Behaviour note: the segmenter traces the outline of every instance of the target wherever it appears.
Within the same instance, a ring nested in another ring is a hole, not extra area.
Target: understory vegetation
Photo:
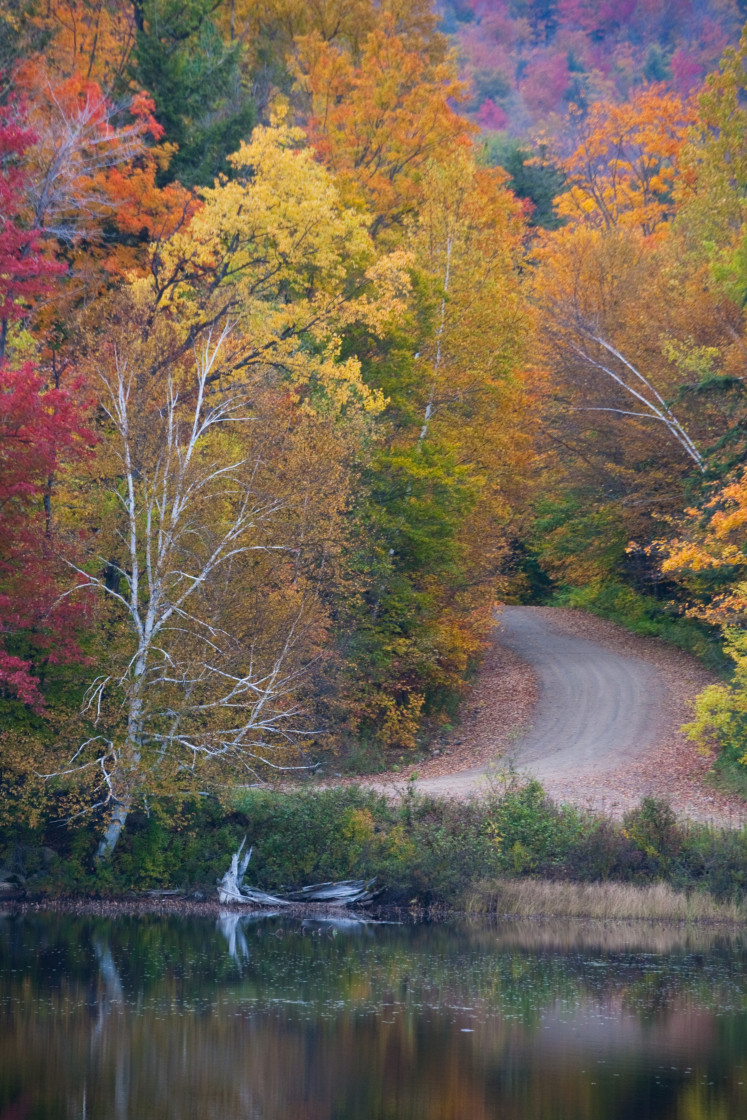
[[[104,896],[169,889],[215,898],[215,885],[244,837],[253,850],[246,881],[266,890],[348,878],[376,877],[381,902],[407,906],[469,909],[474,912],[583,914],[592,903],[592,895],[559,889],[577,884],[616,884],[632,890],[593,895],[594,917],[714,917],[715,903],[732,905],[731,916],[743,916],[747,890],[747,831],[678,823],[669,805],[649,797],[620,822],[552,803],[536,780],[522,784],[510,776],[480,797],[466,802],[430,799],[413,793],[412,785],[397,802],[355,785],[330,790],[286,793],[252,790],[233,796],[230,806],[208,799],[186,802],[175,812],[172,804],[153,803],[148,814],[138,813],[107,866],[95,866],[96,831],[55,825],[1,837],[5,877],[34,896],[81,894]],[[632,889],[647,885],[667,886],[641,899]]]
[[[641,636],[658,638],[698,657],[708,668],[722,676],[728,676],[732,667],[724,651],[721,636],[715,627],[683,614],[674,603],[645,594],[620,581],[611,579],[581,587],[564,587],[545,599],[548,605],[585,610],[616,623]]]

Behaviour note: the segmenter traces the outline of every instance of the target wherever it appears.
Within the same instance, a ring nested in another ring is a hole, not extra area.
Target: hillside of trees
[[[423,0],[13,0],[0,11],[0,805],[4,825],[51,818],[95,823],[106,860],[132,812],[157,799],[217,795],[326,760],[363,772],[416,751],[455,714],[490,632],[495,601],[554,601],[588,606],[673,638],[731,668],[700,700],[692,733],[715,745],[737,773],[747,768],[747,451],[745,378],[747,277],[747,45],[738,4],[485,3],[432,5]]]
[[[550,134],[567,145],[569,138],[567,115],[573,105],[585,111],[596,101],[625,101],[638,85],[664,82],[681,97],[689,97],[716,66],[724,49],[734,43],[747,13],[743,0],[620,0],[616,3],[593,0],[439,0],[444,27],[452,35],[457,46],[461,73],[471,86],[467,109],[486,130],[508,130],[515,136]]]

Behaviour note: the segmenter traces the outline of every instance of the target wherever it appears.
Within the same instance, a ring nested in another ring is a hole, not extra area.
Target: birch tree
[[[604,233],[579,227],[561,230],[549,236],[537,255],[540,265],[535,278],[535,295],[542,314],[540,340],[542,357],[551,369],[566,411],[577,413],[581,424],[594,425],[593,412],[624,425],[623,437],[632,448],[640,441],[656,447],[664,438],[686,463],[704,471],[703,457],[691,428],[671,403],[682,377],[668,356],[674,316],[667,307],[666,277],[657,258],[640,235],[621,230]]]
[[[304,624],[303,596],[285,614],[284,626],[274,633],[248,633],[235,580],[246,577],[250,555],[286,551],[273,538],[272,526],[282,510],[282,500],[259,484],[260,462],[249,453],[240,429],[256,421],[245,390],[211,390],[210,377],[230,332],[227,326],[217,335],[207,334],[189,372],[171,368],[159,393],[154,393],[127,354],[114,347],[112,363],[100,369],[101,406],[108,421],[107,452],[114,467],[109,497],[114,509],[113,555],[100,553],[87,568],[77,567],[78,593],[88,592],[108,604],[104,615],[115,628],[113,665],[90,681],[83,713],[91,728],[61,772],[67,775],[94,773],[98,795],[91,808],[106,809],[109,818],[96,855],[100,861],[110,856],[134,807],[165,782],[193,788],[193,780],[203,781],[210,764],[224,764],[254,780],[259,769],[283,769],[305,729],[296,694],[299,682],[298,640]]]
[[[698,379],[688,367],[688,355],[697,356],[715,340],[711,326],[693,310],[686,291],[675,283],[668,243],[654,245],[636,229],[597,230],[578,224],[550,233],[536,252],[537,267],[531,280],[538,310],[537,356],[540,409],[542,490],[553,497],[539,511],[535,546],[547,571],[558,581],[577,586],[619,578],[633,568],[640,586],[654,589],[661,576],[644,543],[661,534],[661,520],[677,515],[685,499],[685,488],[699,485],[713,433],[714,412],[693,389]]]

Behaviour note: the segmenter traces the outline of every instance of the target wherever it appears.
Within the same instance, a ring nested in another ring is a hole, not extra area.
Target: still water
[[[493,1120],[731,1120],[747,1116],[747,937],[644,925],[348,925],[269,919],[94,918],[53,915],[0,916],[0,1120],[187,1120]]]

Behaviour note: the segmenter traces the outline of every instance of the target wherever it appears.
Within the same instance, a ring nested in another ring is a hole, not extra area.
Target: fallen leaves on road
[[[554,799],[620,817],[647,795],[669,799],[678,816],[731,827],[747,822],[747,807],[742,799],[719,792],[706,782],[711,763],[679,729],[691,716],[691,703],[700,690],[715,679],[694,657],[659,640],[635,636],[618,625],[577,610],[537,607],[531,609],[542,613],[547,623],[562,632],[600,643],[614,652],[646,662],[660,679],[666,699],[659,715],[660,731],[651,750],[625,767],[542,779],[548,794]],[[377,788],[400,788],[414,769],[422,780],[455,776],[454,797],[477,792],[485,783],[484,767],[507,765],[512,750],[530,724],[538,693],[538,682],[531,667],[501,645],[499,624],[492,645],[476,678],[469,698],[464,705],[461,724],[433,745],[431,759],[398,772],[377,776]]]

